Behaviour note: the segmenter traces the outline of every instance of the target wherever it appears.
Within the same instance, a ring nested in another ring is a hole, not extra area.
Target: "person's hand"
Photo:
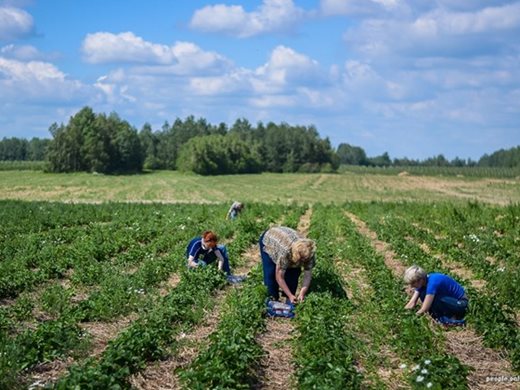
[[[297,298],[297,301],[300,302],[304,301],[305,295],[305,293],[300,292],[300,293]]]
[[[288,296],[288,298],[289,302],[293,304],[297,303],[297,297],[291,294],[292,295]]]

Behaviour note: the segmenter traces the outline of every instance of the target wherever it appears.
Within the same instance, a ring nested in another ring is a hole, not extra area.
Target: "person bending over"
[[[420,266],[414,265],[406,270],[404,274],[404,282],[415,289],[414,293],[405,308],[410,310],[415,307],[419,299],[421,300],[421,306],[416,314],[421,315],[427,312],[435,319],[448,324],[452,320],[462,320],[466,313],[468,306],[468,300],[464,289],[459,283],[449,276],[441,273],[433,273],[427,274]]]
[[[312,277],[312,270],[315,264],[315,244],[313,240],[307,239],[291,228],[282,226],[280,227],[273,227],[265,231],[261,236],[259,240],[260,251],[262,262],[264,283],[267,287],[269,296],[275,300],[279,300],[279,289],[281,288],[289,303],[295,303],[299,301],[303,301],[311,283]],[[297,297],[296,295],[299,277],[303,268],[304,272],[302,286]]]

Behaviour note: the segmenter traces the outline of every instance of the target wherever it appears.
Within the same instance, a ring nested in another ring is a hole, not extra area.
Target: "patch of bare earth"
[[[194,327],[189,333],[182,333],[176,337],[176,343],[180,344],[175,354],[171,356],[167,359],[147,366],[146,369],[130,377],[130,383],[134,388],[142,390],[157,390],[178,389],[182,387],[178,376],[176,372],[190,365],[198,355],[201,348],[206,345],[209,335],[217,328],[221,313],[222,304],[231,288],[240,288],[242,285],[230,285],[216,293],[214,308],[205,314],[203,322],[199,325]],[[245,264],[235,270],[236,275],[246,274],[253,267],[260,257],[258,246],[254,245],[249,248],[242,256],[245,260]]]
[[[51,362],[40,363],[30,369],[31,370],[21,378],[21,382],[25,383],[28,388],[42,388],[51,383],[54,383],[66,373],[68,368],[74,363],[74,359],[71,357],[63,360],[55,360]]]
[[[500,356],[499,352],[484,347],[481,337],[476,334],[472,329],[466,327],[445,332],[446,344],[446,348],[447,352],[455,356],[463,363],[473,368],[467,379],[472,389],[497,389],[497,383],[491,382],[486,382],[486,377],[499,375],[497,376],[513,377],[513,373],[510,362]],[[388,244],[383,245],[377,238],[377,234],[371,230],[353,214],[347,212],[347,214],[357,226],[359,231],[372,241],[372,246],[381,254],[385,257],[385,263],[398,278],[402,277],[405,267],[396,259],[390,259],[387,263],[387,257],[394,257],[394,252],[386,252],[385,248]],[[518,383],[509,384],[504,382],[500,382],[500,388],[509,389],[518,389]],[[506,387],[510,385],[515,385],[512,387]]]
[[[294,368],[292,354],[292,349],[290,343],[295,327],[290,319],[277,317],[267,319],[266,328],[265,332],[258,336],[257,340],[259,344],[266,353],[260,364],[261,368],[261,372],[259,373],[260,381],[255,387],[257,389],[286,389],[293,388],[292,382],[294,374]],[[297,229],[299,233],[306,236],[309,230],[313,211],[312,207],[309,207],[304,215],[300,218]]]
[[[356,226],[359,232],[363,235],[369,238],[371,242],[374,249],[384,257],[384,261],[386,266],[393,272],[396,277],[401,278],[406,268],[396,257],[395,252],[391,249],[389,244],[378,239],[377,234],[368,228],[365,222],[360,219],[355,215],[346,211],[345,213],[353,222]]]
[[[300,219],[297,227],[297,231],[301,234],[305,236],[307,236],[310,227],[311,219],[313,211],[312,207],[309,207],[306,212]]]
[[[171,289],[175,288],[180,281],[180,276],[176,273],[174,274],[173,274],[167,279],[159,290],[159,295],[162,297],[166,296],[170,291]]]

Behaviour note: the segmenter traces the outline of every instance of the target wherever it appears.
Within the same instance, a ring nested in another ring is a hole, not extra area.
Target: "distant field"
[[[368,174],[349,172],[338,174],[265,174],[204,177],[169,171],[161,171],[137,175],[111,176],[84,173],[64,174],[48,174],[37,171],[0,171],[0,199],[8,199],[98,203],[108,201],[120,202],[209,203],[227,202],[236,199],[246,202],[289,203],[342,203],[346,201],[417,201],[421,202],[442,201],[477,201],[492,204],[504,205],[512,203],[520,203],[520,180],[516,178],[479,178],[464,176],[417,176],[410,173],[382,174],[374,173]]]

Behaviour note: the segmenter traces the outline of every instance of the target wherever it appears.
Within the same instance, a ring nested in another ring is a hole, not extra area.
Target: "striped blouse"
[[[299,239],[304,238],[300,233],[288,227],[273,227],[266,231],[263,238],[264,251],[268,254],[275,264],[279,265],[284,270],[291,268],[297,268],[302,266],[306,270],[311,270],[315,264],[315,256],[314,256],[306,261],[301,261],[298,263],[292,263],[291,258],[292,258],[291,245]]]

